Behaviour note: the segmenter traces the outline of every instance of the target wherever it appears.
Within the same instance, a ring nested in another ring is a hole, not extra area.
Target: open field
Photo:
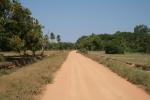
[[[61,65],[64,61],[66,58],[68,54],[68,52],[47,52],[48,57],[42,60],[35,63],[19,69],[14,72],[10,74],[1,76],[0,79],[0,100],[33,100],[34,96],[40,94],[43,85],[52,82],[53,76],[55,72],[59,69]]]
[[[142,54],[132,54],[118,55],[120,54],[115,55],[105,54],[102,52],[89,52],[89,53],[85,55],[89,57],[90,58],[91,58],[96,61],[105,65],[108,67],[114,72],[123,77],[129,81],[135,84],[139,85],[143,88],[149,92],[150,92],[150,72],[148,71],[142,70],[138,68],[134,67],[133,67],[130,65],[126,63],[124,63],[124,61],[127,62],[136,63],[145,64],[149,64],[150,58],[149,60],[150,56],[150,55]],[[113,58],[114,59],[109,59],[109,58]],[[118,60],[113,60],[116,59]]]
[[[90,51],[87,53],[94,55],[100,56],[104,57],[111,58],[119,60],[124,61],[131,63],[140,64],[146,65],[150,65],[150,54],[135,53],[131,53],[121,54],[105,54],[105,52],[101,51]]]

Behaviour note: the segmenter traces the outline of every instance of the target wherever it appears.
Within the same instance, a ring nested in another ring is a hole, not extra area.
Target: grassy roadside
[[[55,72],[59,69],[61,65],[64,61],[66,58],[68,54],[68,52],[60,52],[56,54],[48,57],[48,58],[45,59],[36,63],[32,64],[27,67],[22,68],[11,74],[0,77],[0,100],[33,100],[34,96],[40,94],[43,85],[52,82],[54,72]]]
[[[146,65],[150,65],[150,54],[136,53],[132,53],[118,54],[105,54],[105,52],[103,51],[90,51],[87,53],[94,55],[92,54],[100,56],[114,59],[119,60],[125,62],[127,62],[137,64]]]
[[[103,64],[109,68],[114,72],[121,76],[122,77],[126,79],[134,84],[138,85],[145,89],[149,94],[150,92],[150,72],[141,70],[130,66],[127,64],[117,61],[109,59],[105,58],[107,57],[98,56],[100,55],[90,54],[86,54],[86,56],[102,64]]]
[[[0,69],[0,77],[4,75],[7,75],[12,73],[18,70],[20,68],[15,68],[11,69]]]

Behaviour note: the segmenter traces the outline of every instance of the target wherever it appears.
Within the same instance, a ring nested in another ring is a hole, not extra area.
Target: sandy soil
[[[67,59],[64,63],[61,69],[57,73],[54,81],[53,84],[51,84],[47,85],[46,90],[43,95],[42,100],[150,100],[150,96],[144,92],[145,91],[141,89],[134,85],[112,72],[107,68],[102,65],[95,62],[79,54],[74,51],[72,53],[71,51]]]

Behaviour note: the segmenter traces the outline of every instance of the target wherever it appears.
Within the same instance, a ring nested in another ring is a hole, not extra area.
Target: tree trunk
[[[33,55],[34,57],[35,55],[35,50],[32,51]]]
[[[21,52],[22,51],[18,50],[19,55],[21,56]]]
[[[24,50],[24,55],[28,55],[26,53],[26,50]]]
[[[44,53],[45,50],[43,46],[42,49],[41,56],[45,54]]]

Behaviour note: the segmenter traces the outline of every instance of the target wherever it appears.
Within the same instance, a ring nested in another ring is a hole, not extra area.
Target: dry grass
[[[140,64],[146,65],[150,65],[150,54],[145,54],[137,53],[133,53],[119,54],[105,54],[104,52],[96,51],[98,52],[93,51],[92,52],[88,52],[89,54],[96,55],[108,58],[111,58],[119,60],[124,61],[131,63]]]
[[[134,54],[128,55],[130,54],[124,55],[107,55],[101,54],[103,55],[97,54],[97,52],[91,52],[85,55],[92,59],[100,63],[105,65],[109,68],[114,72],[131,82],[133,83],[141,86],[150,93],[150,72],[141,70],[142,69],[139,69],[132,67],[129,65],[116,60],[108,59],[108,56],[115,57],[116,59],[120,59],[120,57],[124,58],[123,57],[127,58],[125,59],[121,59],[122,60],[126,60],[129,57],[129,58],[132,57],[135,59],[142,59],[142,58],[139,57],[145,57],[145,55],[139,54]],[[145,61],[144,63],[145,60],[143,60],[142,64],[143,62],[145,65]],[[143,59],[147,59],[148,58],[143,58]],[[149,57],[148,54],[147,57]],[[132,62],[131,59],[130,61]],[[135,63],[134,60],[133,62]]]
[[[36,62],[39,60],[42,60],[40,59],[31,59],[31,61],[29,62],[27,62],[24,60],[21,61],[24,62],[22,66],[21,63],[19,64],[19,62],[17,63],[20,65],[17,66],[18,65],[14,65],[17,67],[11,68],[13,69],[9,68],[5,67],[6,68],[0,68],[0,78],[2,75],[6,75],[11,73],[21,68],[22,67],[27,67],[25,66]],[[2,56],[20,56],[18,53],[14,52],[0,52],[0,64],[2,65],[9,62],[6,61],[8,60],[4,60],[6,59]],[[54,55],[61,53],[59,52],[64,52],[62,51],[46,51],[45,50],[44,55],[49,56],[56,56]],[[31,55],[33,53],[31,51],[27,51],[27,54]],[[36,55],[40,55],[41,53],[41,51],[38,51],[37,50]],[[22,53],[23,55],[23,52]]]
[[[0,54],[4,55],[5,56],[19,56],[19,53],[11,51],[9,52],[0,52]],[[44,54],[49,55],[49,54],[53,54],[58,52],[60,51],[45,51]],[[30,55],[32,55],[32,52],[30,51],[25,52]],[[37,51],[36,54],[37,55],[41,54],[41,51]],[[21,55],[23,55],[23,51],[22,50]]]
[[[63,63],[67,56],[68,52],[58,52],[53,53],[49,52],[49,57],[43,60],[36,63],[30,65],[26,67],[22,68],[11,74],[0,77],[0,100],[33,100],[33,98],[34,96],[39,94],[41,91],[42,86],[45,84],[52,82],[53,76],[53,75],[60,67],[62,63]]]

